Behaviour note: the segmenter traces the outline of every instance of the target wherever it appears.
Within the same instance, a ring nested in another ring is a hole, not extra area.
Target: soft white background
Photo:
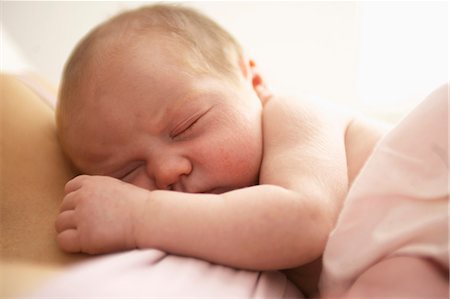
[[[389,120],[396,120],[434,88],[448,80],[449,1],[361,1],[355,2],[289,1],[211,2],[185,2],[190,6],[197,8],[213,18],[240,40],[250,55],[254,57],[275,91],[285,94],[315,96],[336,101]],[[45,2],[34,1],[30,2],[1,1],[1,71],[16,72],[31,70],[41,75],[57,86],[65,60],[79,39],[98,23],[124,9],[136,7],[149,2],[67,2],[63,1]]]

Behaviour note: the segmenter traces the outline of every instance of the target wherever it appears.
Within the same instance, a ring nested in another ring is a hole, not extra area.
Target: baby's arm
[[[327,230],[333,227],[343,200],[348,190],[348,173],[345,140],[347,128],[350,122],[351,117],[348,112],[324,103],[317,103],[276,99],[269,102],[264,109],[264,158],[260,178],[260,184],[273,184],[295,192],[304,204],[316,207],[323,218],[313,229],[317,229],[322,223]]]
[[[337,208],[347,189],[347,178],[343,137],[345,131],[344,124],[329,122],[308,107],[291,106],[282,102],[269,102],[266,106],[264,120],[265,155],[261,173],[261,185],[241,189],[218,195],[210,194],[191,194],[168,191],[147,191],[111,178],[82,176],[69,183],[61,214],[57,221],[58,241],[63,248],[69,251],[79,251],[97,253],[134,248],[158,248],[172,253],[197,257],[214,262],[242,268],[263,270],[294,267],[317,258],[322,253],[328,234],[332,227],[337,214]]]
[[[222,194],[193,194],[169,191],[148,191],[109,177],[93,176],[80,176],[68,183],[66,188],[68,193],[63,202],[62,211],[57,220],[58,242],[63,249],[72,252],[85,252],[93,254],[136,248],[157,248],[171,253],[201,258],[213,262],[248,269],[279,269],[296,265],[305,259],[304,253],[315,252],[320,234],[301,227],[310,227],[312,219],[304,215],[317,213],[298,199],[297,193],[272,185],[262,185],[237,190]]]

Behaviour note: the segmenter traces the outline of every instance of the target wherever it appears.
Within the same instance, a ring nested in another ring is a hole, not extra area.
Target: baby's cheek
[[[231,153],[230,151],[223,148],[222,148],[217,151],[217,159],[216,157],[217,162],[216,162],[219,167],[220,165],[220,169],[231,171],[235,168],[236,161],[236,157],[233,150]]]
[[[235,183],[242,186],[254,185],[253,184],[257,183],[257,179],[259,175],[260,161],[260,155],[257,149],[253,147],[249,146],[244,146],[226,154],[223,162],[225,167],[227,167],[228,173],[239,180]]]
[[[126,179],[125,181],[136,186],[147,190],[152,191],[157,189],[152,179],[151,180],[145,171],[139,171],[134,177],[129,179],[128,182]]]

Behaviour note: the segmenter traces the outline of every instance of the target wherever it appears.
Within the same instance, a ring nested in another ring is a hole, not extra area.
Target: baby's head
[[[264,85],[251,60],[245,58],[239,45],[234,38],[210,19],[190,9],[177,6],[155,5],[123,13],[97,27],[78,44],[68,61],[64,70],[57,109],[57,124],[61,142],[66,153],[82,173],[109,175],[148,189],[168,189],[186,192],[221,192],[252,185],[257,183],[262,156],[261,102],[255,91]]]

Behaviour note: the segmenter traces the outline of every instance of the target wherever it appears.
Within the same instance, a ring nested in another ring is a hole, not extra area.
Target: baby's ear
[[[273,95],[267,85],[265,80],[255,62],[253,59],[243,56],[240,63],[240,67],[244,78],[249,82],[250,82],[254,90],[260,99],[263,105],[267,104],[266,103]]]

